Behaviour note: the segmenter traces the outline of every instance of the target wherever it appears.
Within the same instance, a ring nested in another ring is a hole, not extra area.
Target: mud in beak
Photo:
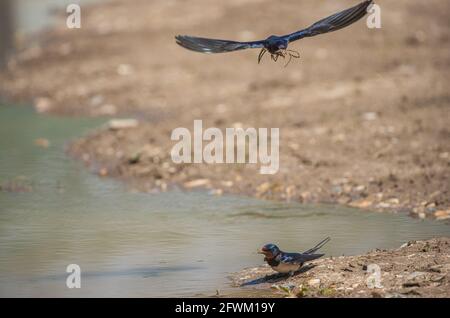
[[[267,253],[263,250],[261,249],[256,252],[259,254],[263,254],[264,255]]]

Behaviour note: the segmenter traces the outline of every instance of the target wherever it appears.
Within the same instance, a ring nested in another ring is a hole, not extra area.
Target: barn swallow
[[[285,58],[289,57],[288,65],[292,58],[300,58],[299,52],[288,49],[288,45],[292,42],[305,38],[336,31],[346,27],[356,22],[366,15],[370,6],[374,0],[366,0],[355,6],[332,15],[315,23],[309,27],[296,32],[281,36],[271,35],[267,39],[263,40],[248,42],[243,42],[215,39],[197,37],[184,35],[180,35],[176,36],[176,43],[185,48],[194,51],[202,53],[220,53],[236,51],[246,49],[251,49],[260,48],[261,50],[258,59],[258,63],[260,63],[265,53],[269,52],[273,61],[277,61],[279,57]]]
[[[328,237],[322,241],[314,247],[302,253],[287,253],[280,250],[277,245],[271,244],[267,244],[260,249],[259,254],[264,254],[265,256],[264,260],[272,267],[272,269],[280,273],[286,274],[288,273],[292,275],[300,269],[306,262],[314,260],[324,256],[324,254],[314,254],[322,247],[332,239]]]

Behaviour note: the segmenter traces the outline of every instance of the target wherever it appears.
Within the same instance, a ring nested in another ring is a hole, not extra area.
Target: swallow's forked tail
[[[332,239],[329,237],[328,237],[322,241],[314,247],[304,252],[303,254],[312,254],[319,250],[320,249],[327,243]]]

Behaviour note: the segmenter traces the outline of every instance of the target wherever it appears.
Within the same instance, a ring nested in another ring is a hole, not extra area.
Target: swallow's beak
[[[265,252],[261,249],[256,252],[259,254],[265,254]]]

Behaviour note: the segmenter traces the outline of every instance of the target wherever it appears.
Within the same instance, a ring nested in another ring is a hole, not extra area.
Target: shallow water
[[[37,115],[29,108],[0,106],[0,184],[23,192],[0,191],[0,296],[60,296],[64,297],[117,296],[129,297],[172,296],[206,296],[215,294],[216,289],[233,294],[226,275],[249,266],[262,264],[262,257],[256,254],[256,249],[266,242],[275,242],[287,250],[305,250],[329,235],[333,239],[323,250],[327,255],[357,254],[376,248],[391,248],[411,239],[423,239],[450,234],[450,227],[444,223],[416,220],[404,215],[380,214],[327,205],[316,206],[278,203],[228,195],[217,197],[204,192],[188,192],[176,191],[159,194],[134,193],[117,181],[92,174],[80,164],[64,155],[65,142],[102,124],[98,119],[72,119]],[[78,264],[82,271],[81,289],[66,289],[66,266],[73,263]],[[49,139],[49,149],[34,145],[37,138]]]

